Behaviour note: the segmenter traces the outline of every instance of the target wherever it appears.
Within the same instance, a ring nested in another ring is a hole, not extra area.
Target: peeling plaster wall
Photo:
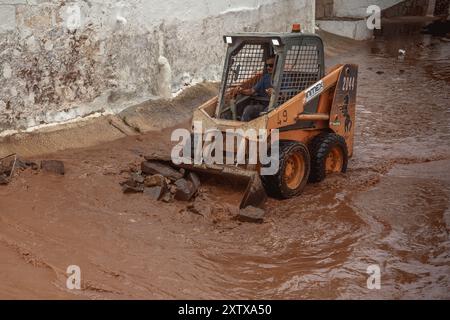
[[[125,106],[146,99],[167,96],[167,87],[160,84],[166,82],[174,92],[193,81],[219,80],[225,47],[222,41],[222,34],[237,31],[287,31],[293,22],[301,22],[305,31],[314,32],[314,1],[302,0],[237,0],[218,1],[210,0],[134,0],[124,1],[102,0],[67,1],[59,0],[0,0],[0,133],[10,130],[24,129],[39,125],[68,120],[98,112],[116,112]]]

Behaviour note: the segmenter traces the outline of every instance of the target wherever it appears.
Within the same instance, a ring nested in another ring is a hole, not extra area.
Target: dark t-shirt
[[[272,88],[271,78],[271,74],[267,73],[263,75],[263,76],[256,84],[253,88],[255,91],[257,96],[265,97],[269,97],[268,96],[266,92],[267,89]]]

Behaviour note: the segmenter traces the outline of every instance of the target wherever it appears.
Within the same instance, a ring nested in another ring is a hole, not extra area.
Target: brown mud
[[[373,41],[358,43],[324,35],[327,51],[327,65],[348,62],[360,64],[355,153],[347,173],[331,176],[321,184],[309,184],[301,197],[284,201],[270,199],[267,204],[268,213],[263,224],[242,223],[235,219],[240,193],[237,186],[214,177],[202,177],[202,191],[193,204],[180,202],[164,203],[151,200],[140,194],[123,194],[119,183],[127,177],[130,164],[138,165],[146,154],[167,153],[170,149],[170,129],[125,138],[93,147],[59,152],[40,156],[32,160],[53,159],[64,161],[66,174],[61,176],[26,170],[15,176],[9,186],[0,186],[0,298],[132,299],[137,298],[173,299],[246,298],[294,299],[311,298],[340,299],[347,298],[450,299],[450,142],[450,43],[439,38],[417,33],[421,25],[417,23],[405,34],[390,32],[387,26],[382,35]],[[69,291],[65,288],[68,265],[77,265],[81,267],[82,290]],[[381,290],[367,289],[367,266],[377,264],[381,269]],[[406,55],[399,56],[399,49],[406,50]]]

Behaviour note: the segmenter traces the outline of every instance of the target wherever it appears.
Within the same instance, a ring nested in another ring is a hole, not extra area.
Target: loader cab
[[[224,41],[227,45],[227,51],[217,107],[215,117],[220,119],[235,120],[240,120],[242,114],[245,107],[251,104],[262,104],[268,112],[280,106],[319,80],[324,76],[324,59],[323,44],[321,38],[313,34],[299,33],[237,33],[224,36]],[[273,92],[271,96],[244,96],[237,93],[239,87],[246,89],[254,87],[267,73],[266,61],[270,56],[275,56],[274,68],[271,77]]]

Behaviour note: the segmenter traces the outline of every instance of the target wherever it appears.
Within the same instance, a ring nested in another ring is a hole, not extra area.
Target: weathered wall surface
[[[287,31],[293,22],[300,22],[306,31],[314,31],[314,2],[306,0],[238,0],[215,1],[199,0],[136,0],[124,1],[102,0],[77,0],[72,2],[60,0],[0,0],[0,133],[9,130],[29,128],[37,125],[58,122],[100,111],[116,111],[125,105],[153,97],[167,95],[167,84],[171,85],[174,91],[193,80],[217,80],[221,72],[224,49],[222,34],[235,31]]]
[[[404,0],[334,0],[334,15],[338,17],[353,17],[355,18],[366,17],[370,14],[367,14],[367,8],[371,5],[377,5],[383,10],[403,1]]]

